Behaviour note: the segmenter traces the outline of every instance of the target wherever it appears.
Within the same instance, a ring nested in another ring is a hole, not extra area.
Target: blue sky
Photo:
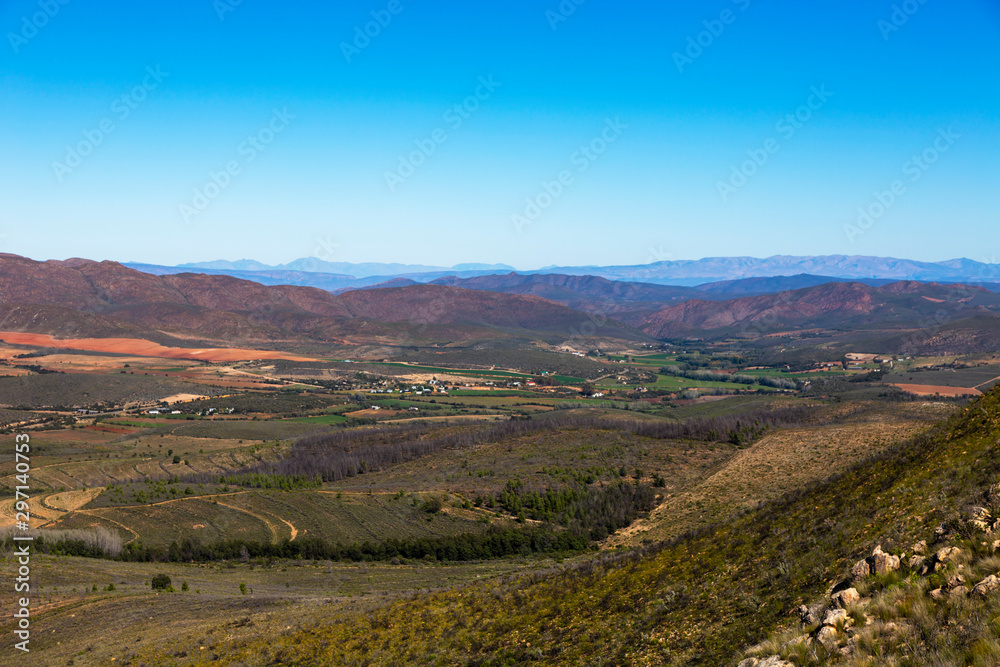
[[[811,1],[716,0],[694,3],[575,1],[501,2],[382,0],[335,3],[189,0],[166,3],[13,0],[0,4],[0,198],[0,249],[41,259],[77,256],[168,264],[223,258],[279,263],[314,255],[329,261],[383,261],[449,265],[460,262],[503,262],[526,270],[548,265],[623,264],[729,255],[862,254],[941,260],[956,257],[996,261],[1000,257],[998,163],[1000,152],[1000,3],[985,0]]]

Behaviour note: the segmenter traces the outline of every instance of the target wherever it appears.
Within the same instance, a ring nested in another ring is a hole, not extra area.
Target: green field
[[[378,366],[403,369],[417,373],[421,373],[475,377],[486,379],[502,379],[522,381],[534,377],[531,374],[513,371],[506,371],[475,369],[462,369],[414,365],[398,362],[380,362],[360,361],[355,363],[372,366]],[[585,379],[577,377],[564,375],[551,375],[551,377],[562,383],[581,383]],[[331,360],[335,361],[346,361],[344,360]]]
[[[344,423],[348,421],[348,418],[339,414],[327,414],[329,415],[324,415],[309,417],[288,418],[282,421],[294,423],[301,423],[323,425],[328,425]]]

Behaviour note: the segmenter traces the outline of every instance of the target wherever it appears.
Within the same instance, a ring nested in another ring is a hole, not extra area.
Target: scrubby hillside
[[[726,335],[741,331],[779,331],[786,328],[821,327],[843,328],[848,325],[858,328],[925,328],[927,322],[953,322],[977,316],[995,317],[1000,304],[1000,297],[979,286],[949,285],[904,281],[876,287],[858,283],[831,283],[785,292],[720,301],[694,299],[666,307],[633,323],[649,335],[657,337],[679,337],[693,332]]]
[[[815,633],[823,617],[803,629],[799,609],[828,599],[835,586],[861,573],[858,563],[879,546],[887,558],[900,557],[900,569],[873,576],[868,574],[883,557],[866,560],[858,592],[875,598],[865,616],[881,623],[868,639],[856,641],[853,657],[839,652],[850,640],[846,633],[837,634],[837,645],[804,639],[783,654],[799,665],[849,660],[861,664],[996,664],[998,593],[949,594],[952,574],[963,574],[968,589],[1000,568],[991,554],[995,536],[968,522],[970,507],[983,507],[976,520],[994,520],[999,509],[989,491],[1000,478],[1000,390],[994,390],[927,434],[890,449],[840,475],[765,504],[721,524],[641,551],[606,554],[578,565],[527,578],[509,579],[420,597],[339,621],[240,643],[222,641],[194,657],[143,656],[160,664],[178,663],[337,664],[511,665],[516,664],[733,665],[746,657],[741,652],[780,631],[796,637]],[[767,665],[781,664],[768,650],[782,647],[774,640],[753,652]],[[913,543],[924,540],[932,557],[910,561]],[[861,611],[851,605],[847,613],[862,628]],[[838,615],[833,632],[845,630],[846,620]],[[942,558],[940,548],[962,549]]]

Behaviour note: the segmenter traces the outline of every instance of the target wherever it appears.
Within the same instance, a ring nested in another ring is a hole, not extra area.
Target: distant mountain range
[[[1000,283],[1000,264],[989,264],[966,259],[932,262],[880,257],[835,255],[823,256],[779,256],[762,259],[747,257],[723,257],[659,262],[643,265],[621,266],[553,266],[534,271],[516,271],[520,275],[546,275],[593,276],[610,280],[674,286],[694,286],[755,278],[794,277],[804,275],[817,276],[825,282],[851,280],[869,283],[908,280],[975,284]],[[270,266],[252,260],[203,262],[172,267],[134,263],[124,265],[146,272],[162,275],[192,271],[233,276],[268,284],[286,284],[307,285],[329,290],[364,287],[402,278],[418,283],[426,283],[447,277],[469,278],[510,273],[513,268],[502,264],[460,264],[450,268],[403,264],[326,262],[313,258],[302,258],[284,265]],[[767,292],[776,289],[772,286],[761,288]]]
[[[763,259],[748,257],[712,257],[695,260],[663,261],[645,265],[596,267],[545,267],[544,272],[574,275],[596,275],[610,279],[640,281],[660,284],[691,285],[739,279],[807,274],[843,279],[855,279],[908,280],[969,283],[1000,282],[1000,264],[988,264],[965,259],[958,259],[939,262],[928,262],[882,257],[834,255],[822,256],[790,256],[779,255]]]
[[[491,264],[469,263],[446,267],[392,263],[357,263],[324,261],[317,258],[302,258],[280,265],[266,265],[258,261],[245,259],[236,261],[218,260],[214,261],[182,264],[175,267],[183,269],[207,269],[220,271],[261,272],[282,271],[319,273],[348,275],[357,278],[365,278],[375,276],[391,276],[409,274],[483,272],[502,272],[513,271],[514,267],[503,264]]]
[[[160,275],[135,270],[114,262],[79,259],[39,262],[14,255],[0,255],[0,330],[52,334],[63,337],[140,337],[222,342],[240,345],[447,346],[504,340],[516,345],[573,343],[574,347],[630,344],[659,340],[740,338],[767,341],[769,335],[790,332],[836,337],[864,335],[866,346],[877,342],[882,350],[907,347],[919,331],[923,347],[937,351],[995,349],[1000,342],[1000,296],[997,284],[964,285],[876,279],[855,280],[810,274],[717,281],[694,287],[611,280],[597,275],[518,274],[437,277],[429,285],[400,276],[367,288],[352,287],[339,293],[300,284],[269,285],[242,277],[268,274],[268,279],[320,277],[334,284],[345,275],[287,271],[236,271],[241,277],[212,274],[219,268]]]

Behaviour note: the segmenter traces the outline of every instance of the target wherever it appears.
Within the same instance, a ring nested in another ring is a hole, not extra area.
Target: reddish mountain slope
[[[967,317],[996,310],[1000,304],[1000,297],[980,287],[904,281],[879,287],[873,287],[858,283],[833,283],[776,294],[742,298],[719,302],[695,300],[664,308],[634,323],[651,336],[666,338],[701,332],[723,333],[749,329],[762,332],[794,327],[886,326],[927,325],[928,318],[940,318],[943,312],[947,318]]]
[[[507,329],[524,329],[550,331],[580,325],[588,319],[586,315],[572,309],[539,297],[478,291],[437,285],[415,285],[406,287],[346,292],[338,297],[355,317],[388,322],[409,322],[425,324],[464,324],[495,327]]]
[[[316,288],[293,286],[268,286],[227,276],[198,274],[152,275],[132,270],[117,263],[80,260],[38,262],[14,255],[0,255],[0,323],[8,330],[69,335],[133,335],[146,329],[182,332],[238,342],[295,338],[342,342],[349,339],[384,341],[415,336],[409,329],[418,329],[417,338],[463,339],[543,333],[564,340],[588,320],[588,315],[537,297],[501,294],[430,285],[352,292],[338,296]],[[634,339],[643,337],[612,322],[602,327],[596,335]]]

